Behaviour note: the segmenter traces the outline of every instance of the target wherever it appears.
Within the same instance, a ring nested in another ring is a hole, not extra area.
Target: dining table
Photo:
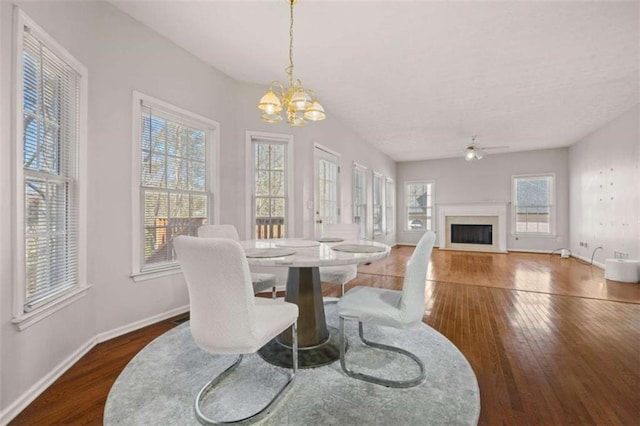
[[[344,240],[340,238],[327,237],[319,240],[307,239],[267,239],[245,240],[240,242],[250,265],[273,267],[288,267],[288,276],[286,286],[285,301],[297,304],[299,311],[297,324],[298,332],[298,356],[300,368],[310,368],[329,364],[339,359],[339,334],[338,328],[327,326],[325,314],[319,268],[367,263],[382,259],[389,255],[391,247],[383,243],[367,240]],[[259,350],[260,356],[268,362],[283,367],[292,368],[292,336],[290,327]]]

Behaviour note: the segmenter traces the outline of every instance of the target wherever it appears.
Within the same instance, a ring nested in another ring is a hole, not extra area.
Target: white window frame
[[[384,177],[381,173],[374,171],[372,173],[372,233],[374,237],[384,235],[385,231],[385,182]],[[375,195],[376,179],[379,179],[380,185],[380,198],[381,220],[381,229],[378,231],[376,231],[375,226],[375,206],[376,208],[375,199]]]
[[[207,150],[208,155],[207,162],[209,188],[208,223],[217,224],[219,220],[219,213],[220,207],[217,198],[220,183],[219,174],[219,148],[220,126],[218,122],[137,91],[133,91],[132,102],[132,210],[132,247],[133,257],[131,277],[137,282],[174,274],[180,273],[180,268],[177,261],[144,269],[142,241],[142,236],[144,229],[141,204],[141,167],[140,163],[142,128],[142,110],[143,104],[179,119],[186,124],[205,130],[208,143]]]
[[[393,178],[387,177],[385,179],[385,207],[385,231],[386,235],[393,234],[395,231],[396,189],[395,182]],[[392,191],[388,191],[391,187]]]
[[[246,195],[245,212],[245,235],[247,239],[255,238],[254,233],[255,229],[254,216],[254,184],[255,174],[253,156],[253,143],[254,139],[277,142],[286,144],[287,162],[285,196],[287,199],[287,206],[285,222],[286,230],[286,235],[290,238],[295,235],[294,210],[295,203],[294,198],[294,139],[293,135],[255,131],[246,131],[245,136],[245,156],[246,164],[245,191]]]
[[[438,216],[435,214],[436,208],[435,198],[436,192],[435,180],[426,180],[412,180],[403,182],[403,232],[412,232],[423,233],[428,230],[436,232],[437,227],[436,221]],[[407,203],[408,195],[408,186],[412,184],[424,184],[431,185],[431,213],[432,211],[431,220],[432,228],[418,229],[410,229],[408,217],[408,207]]]
[[[355,175],[356,171],[362,173],[364,185],[362,189],[362,194],[360,194],[364,196],[364,223],[359,224],[359,237],[363,239],[366,238],[367,233],[368,211],[368,197],[367,184],[368,186],[367,172],[368,168],[354,161],[353,163],[351,192],[352,190],[352,218],[351,216],[352,223],[356,223],[355,218],[358,206],[355,204],[356,198],[354,195],[356,189],[355,186]]]
[[[75,59],[72,55],[20,9],[14,7],[14,26],[15,32],[13,77],[15,98],[12,134],[15,148],[14,165],[14,195],[15,233],[14,231],[15,254],[13,313],[12,321],[21,331],[34,324],[83,297],[90,287],[87,281],[86,243],[87,239],[87,188],[86,165],[87,141],[87,116],[88,72],[85,66]],[[23,152],[23,69],[22,65],[24,30],[25,25],[30,28],[30,32],[52,52],[79,74],[79,88],[77,146],[75,152],[77,167],[77,173],[74,186],[77,208],[77,233],[78,279],[76,284],[50,300],[46,301],[27,313],[24,308],[26,297],[25,251],[24,190]]]
[[[557,205],[556,200],[556,174],[553,172],[547,172],[543,173],[511,175],[511,235],[522,237],[556,237],[556,222],[557,214],[556,209]],[[517,216],[516,211],[517,207],[516,192],[516,180],[521,178],[551,178],[550,192],[549,197],[549,205],[550,209],[549,218],[549,232],[517,232]]]

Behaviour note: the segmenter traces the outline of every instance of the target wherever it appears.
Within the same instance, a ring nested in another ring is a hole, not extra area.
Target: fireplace
[[[458,244],[480,244],[491,245],[493,244],[492,231],[493,226],[490,224],[451,224],[451,243]]]
[[[438,210],[438,230],[439,248],[442,249],[493,252],[506,253],[507,228],[506,230],[507,203],[480,203],[476,204],[457,204],[439,205]]]

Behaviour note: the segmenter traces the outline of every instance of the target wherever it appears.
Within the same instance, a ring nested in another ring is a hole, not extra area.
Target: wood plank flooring
[[[569,424],[640,425],[640,285],[604,281],[602,270],[573,259],[561,259],[557,256],[523,253],[495,254],[443,251],[433,251],[429,270],[424,321],[452,341],[465,356],[476,374],[481,394],[480,425],[564,425]],[[105,400],[112,383],[130,359],[149,342],[176,325],[167,320],[98,345],[77,363],[10,424],[17,425],[70,424],[101,424]],[[363,285],[401,289],[405,265],[412,252],[412,247],[397,247],[388,259],[359,268],[359,277],[347,286]],[[324,295],[339,295],[339,286],[324,284]]]

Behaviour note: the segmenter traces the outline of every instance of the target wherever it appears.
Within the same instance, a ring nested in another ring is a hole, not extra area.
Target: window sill
[[[559,236],[556,234],[547,234],[539,233],[541,234],[529,233],[512,233],[511,236],[518,239],[521,238],[540,238],[549,239],[556,238]]]
[[[135,273],[130,276],[135,282],[140,282],[158,278],[166,276],[176,275],[182,273],[180,266],[176,264],[165,268]]]
[[[19,331],[22,331],[31,326],[80,299],[86,295],[88,291],[92,286],[89,285],[71,290],[63,296],[60,297],[28,313],[24,313],[16,316],[12,319],[12,323],[16,325]]]

